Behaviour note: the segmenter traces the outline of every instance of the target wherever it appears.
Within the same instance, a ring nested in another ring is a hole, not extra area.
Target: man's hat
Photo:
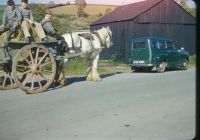
[[[46,14],[52,15],[53,14],[51,10],[50,9],[46,9],[45,11],[45,15]]]
[[[12,6],[16,4],[15,3],[13,0],[8,0],[7,3],[8,6]]]
[[[28,0],[23,0],[20,2],[27,3],[28,3]]]

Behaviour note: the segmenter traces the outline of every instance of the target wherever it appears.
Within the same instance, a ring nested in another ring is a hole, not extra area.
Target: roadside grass
[[[188,67],[191,68],[197,67],[196,66],[196,55],[193,55],[189,56],[189,63]]]
[[[0,64],[0,75],[3,69],[3,65]],[[3,79],[0,77],[0,85],[3,83]],[[1,76],[1,75],[0,76]]]
[[[68,65],[67,64],[67,69],[65,70],[65,74],[68,75],[87,75],[87,69],[89,65],[89,61],[85,58],[72,58],[71,60],[70,58]],[[110,72],[106,69],[102,68],[98,68],[99,75],[100,74],[106,74]]]

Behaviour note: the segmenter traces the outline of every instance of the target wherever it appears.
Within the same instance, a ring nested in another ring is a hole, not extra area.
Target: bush
[[[124,63],[123,56],[123,54],[121,53],[117,53],[119,54],[115,53],[113,54],[112,55],[110,61],[111,64],[117,66],[123,63]]]
[[[111,10],[112,9],[108,8],[105,10],[105,14],[108,14]]]
[[[43,19],[44,15],[44,12],[46,8],[47,7],[41,4],[30,4],[30,8],[32,9],[33,16],[35,21],[39,22]]]
[[[59,14],[55,16],[58,18],[62,18],[70,20],[68,19],[70,19],[70,15],[63,14]]]
[[[100,13],[96,15],[98,16],[96,17],[99,17],[104,16],[102,15],[104,14]]]
[[[77,16],[80,17],[88,17],[88,14],[84,12],[84,9],[79,7],[77,12]]]
[[[191,55],[193,56],[189,56],[189,67],[195,67],[196,63],[196,55]]]

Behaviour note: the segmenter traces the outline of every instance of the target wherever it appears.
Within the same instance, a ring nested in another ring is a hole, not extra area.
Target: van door
[[[169,67],[176,67],[180,65],[181,63],[181,57],[177,49],[175,48],[174,47],[173,43],[171,41],[167,41],[166,43],[167,47],[167,51],[169,52],[168,57],[168,63]]]
[[[131,52],[132,62],[134,65],[149,64],[150,62],[150,52],[148,40],[136,40],[132,42],[132,48]]]

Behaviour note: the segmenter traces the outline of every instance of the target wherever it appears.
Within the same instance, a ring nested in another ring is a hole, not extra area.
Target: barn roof
[[[145,0],[147,1],[143,1],[139,2],[126,5],[121,6],[117,8],[113,11],[106,15],[101,18],[93,23],[92,25],[100,24],[104,23],[108,23],[112,22],[128,20],[132,19],[149,9],[157,4],[163,0]]]
[[[126,5],[121,6],[117,8],[113,11],[106,15],[102,17],[93,23],[91,26],[96,25],[102,24],[105,23],[110,23],[114,22],[125,21],[133,19],[140,15],[146,11],[150,9],[158,4],[164,0],[146,0],[144,1],[143,1]],[[176,3],[175,1],[174,3]]]

